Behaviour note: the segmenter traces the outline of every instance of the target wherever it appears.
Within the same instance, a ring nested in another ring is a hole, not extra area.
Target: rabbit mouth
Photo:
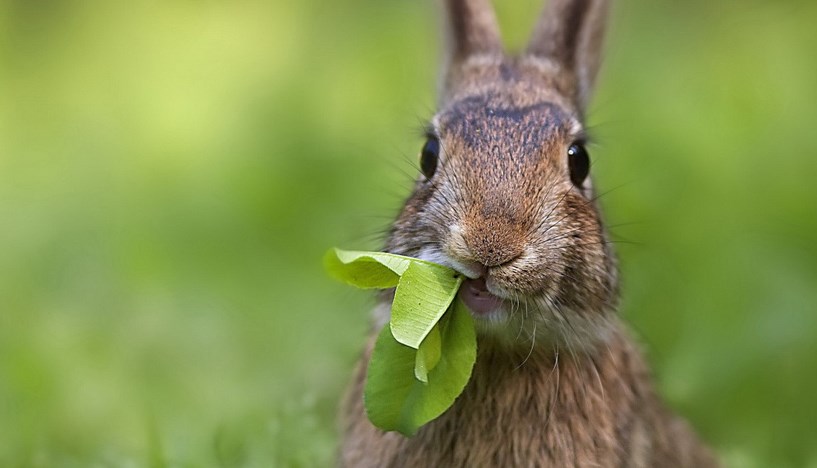
[[[464,303],[476,318],[489,318],[500,310],[503,303],[502,299],[491,293],[486,286],[486,282],[484,277],[480,277],[475,279],[469,279],[463,282],[458,294],[459,299]]]

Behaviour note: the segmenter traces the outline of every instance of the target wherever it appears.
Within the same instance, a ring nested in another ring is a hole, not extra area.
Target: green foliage
[[[388,288],[396,286],[389,324],[380,332],[368,366],[364,400],[368,417],[377,426],[386,431],[396,430],[410,437],[422,425],[437,417],[450,407],[462,391],[470,377],[476,354],[476,342],[474,325],[470,315],[459,302],[451,305],[464,278],[453,270],[444,266],[412,258],[380,252],[357,252],[335,249],[328,251],[324,262],[328,272],[338,280],[360,288]]]
[[[381,332],[376,343],[367,372],[364,400],[368,417],[377,426],[385,430],[396,430],[407,436],[413,435],[419,427],[439,416],[450,407],[463,390],[469,379],[476,356],[476,340],[474,326],[470,313],[458,301],[437,325],[440,329],[439,361],[428,369],[427,383],[415,377],[415,358],[419,358],[420,353],[398,342],[386,326]]]
[[[451,304],[463,280],[462,276],[447,267],[418,259],[380,252],[362,252],[333,249],[325,255],[324,266],[333,277],[350,285],[365,289],[375,288],[386,289],[396,286],[390,321],[391,331],[397,341],[412,348],[417,349]]]
[[[401,277],[395,293],[390,324],[391,331],[397,341],[407,346],[417,349],[451,304],[464,278],[447,267],[431,264],[423,264],[412,262]]]
[[[328,273],[336,279],[356,287],[366,289],[387,289],[397,286],[401,277],[412,262],[411,258],[380,252],[366,252],[346,251],[338,249],[332,249],[324,256],[324,265]]]
[[[417,350],[414,369],[415,378],[424,383],[428,383],[428,373],[435,368],[439,361],[441,356],[442,348],[441,336],[439,323],[434,326],[426,337],[421,343]]]

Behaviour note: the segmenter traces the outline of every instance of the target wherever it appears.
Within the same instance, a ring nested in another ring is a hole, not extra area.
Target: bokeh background
[[[0,1],[0,466],[330,466],[336,445],[335,410],[366,333],[370,296],[331,282],[322,272],[320,257],[329,246],[374,250],[411,185],[423,122],[433,113],[439,37],[433,2],[404,0],[52,1]],[[817,3],[812,1],[706,0],[633,0],[619,2],[613,18],[606,64],[590,117],[597,143],[593,148],[594,172],[619,249],[624,277],[622,311],[644,342],[661,391],[720,452],[730,467],[817,467],[817,27]],[[504,0],[496,2],[509,48],[521,48],[540,6],[536,0]]]

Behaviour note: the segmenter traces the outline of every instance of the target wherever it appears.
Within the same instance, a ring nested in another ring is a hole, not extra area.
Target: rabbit
[[[409,438],[374,427],[366,417],[362,397],[367,364],[378,330],[388,322],[392,293],[382,293],[374,310],[373,330],[341,408],[340,467],[715,467],[719,463],[686,422],[669,410],[655,392],[646,362],[616,312],[618,304],[618,267],[594,197],[584,116],[600,63],[605,22],[610,5],[609,0],[549,0],[524,51],[514,57],[503,52],[495,14],[488,0],[442,0],[447,26],[447,49],[439,92],[439,110],[431,121],[420,157],[421,173],[388,236],[385,251],[445,264],[467,277],[457,296],[468,307],[477,327],[478,356],[469,383],[450,409]]]

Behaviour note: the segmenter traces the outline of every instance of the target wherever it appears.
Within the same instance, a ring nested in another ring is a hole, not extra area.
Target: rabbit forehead
[[[497,146],[520,150],[534,150],[554,138],[580,133],[581,125],[571,114],[558,104],[548,100],[515,103],[511,96],[498,93],[489,93],[464,97],[450,104],[436,117],[434,122],[443,138],[456,138],[469,149],[478,150]]]
[[[562,158],[555,158],[550,155],[562,154],[559,148],[567,145],[581,133],[581,126],[576,118],[561,106],[549,100],[521,102],[517,104],[505,94],[483,93],[459,99],[449,104],[437,117],[434,123],[442,140],[445,153],[452,170],[471,172],[475,170],[479,177],[486,177],[496,184],[529,185],[534,173],[557,170],[563,163]]]

